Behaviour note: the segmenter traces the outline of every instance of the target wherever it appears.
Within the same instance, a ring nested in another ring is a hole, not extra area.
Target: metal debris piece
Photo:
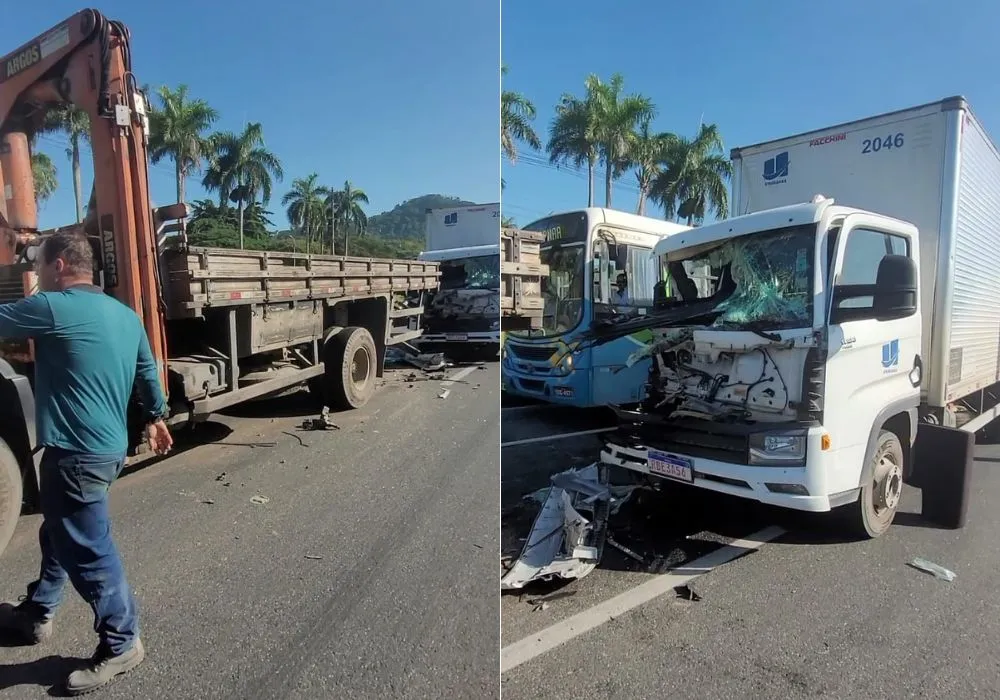
[[[548,609],[549,605],[548,603],[544,601],[534,605],[533,612],[537,612],[542,611]]]
[[[606,537],[606,525],[610,510],[611,492],[607,485],[607,468],[595,463],[581,469],[570,470],[553,476],[553,483],[533,524],[520,556],[501,580],[501,590],[517,590],[534,581],[558,579],[576,579],[584,577],[596,568],[601,556]],[[580,510],[591,512],[591,519],[584,517]]]
[[[445,389],[440,392],[437,398],[442,399],[447,399],[450,394],[450,389]]]
[[[269,502],[269,498],[261,495],[255,495],[250,498],[250,502],[254,504],[261,505],[267,504]]]
[[[644,557],[613,539],[609,536],[606,541],[607,543],[627,556],[637,561],[641,564],[645,565],[646,562]]]
[[[315,430],[340,429],[339,426],[332,422],[330,415],[330,411],[329,407],[324,406],[319,417],[315,418],[307,419],[302,423],[301,428],[305,430]]]
[[[956,576],[955,572],[920,557],[917,557],[910,562],[910,566],[924,572],[932,575],[941,580],[949,582],[953,581]]]
[[[307,554],[303,557],[308,560],[322,560],[323,558],[322,556],[318,555]]]
[[[212,499],[204,499],[200,502],[203,504],[212,505],[216,502]]]
[[[674,588],[674,590],[678,598],[694,602],[698,602],[702,600],[702,597],[687,585],[681,585]]]

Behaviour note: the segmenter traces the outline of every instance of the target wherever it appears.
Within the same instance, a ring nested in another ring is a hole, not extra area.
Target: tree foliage
[[[176,174],[177,202],[185,202],[185,184],[187,177],[201,169],[203,161],[212,155],[213,143],[208,131],[218,118],[218,112],[202,99],[189,99],[187,86],[182,84],[174,90],[162,85],[157,92],[160,100],[160,106],[150,106],[150,133],[149,150],[150,160],[155,164],[167,157],[174,162]]]

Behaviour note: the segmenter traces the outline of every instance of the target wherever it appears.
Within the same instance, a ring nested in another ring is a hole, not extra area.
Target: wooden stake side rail
[[[436,289],[440,273],[436,262],[304,254],[280,252],[190,247],[180,250],[166,251],[163,256],[164,285],[170,317],[198,316],[203,308],[274,302],[374,295]]]
[[[501,275],[502,287],[500,304],[502,317],[519,320],[527,323],[531,327],[537,327],[541,325],[544,303],[541,293],[541,280],[549,276],[549,266],[541,264],[540,245],[545,239],[544,233],[526,231],[504,227],[501,231]]]

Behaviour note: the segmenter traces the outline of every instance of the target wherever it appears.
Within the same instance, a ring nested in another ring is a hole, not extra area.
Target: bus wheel
[[[325,374],[324,372],[326,398],[331,408],[342,409],[360,408],[367,403],[375,391],[376,383],[378,355],[374,341],[368,330],[362,327],[347,327],[327,340],[324,351]]]
[[[12,536],[22,509],[23,485],[19,464],[15,456],[6,443],[0,440],[0,553],[2,553]]]
[[[897,436],[889,431],[881,430],[870,466],[870,475],[861,487],[858,501],[848,506],[849,526],[852,533],[864,538],[877,538],[887,531],[895,517],[903,488],[904,456],[902,446]]]

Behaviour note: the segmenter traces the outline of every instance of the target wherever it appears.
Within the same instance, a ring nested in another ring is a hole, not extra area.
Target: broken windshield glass
[[[714,301],[715,318],[711,326],[733,330],[766,327],[774,330],[812,326],[812,298],[813,264],[816,230],[815,224],[750,234],[724,241],[708,250],[702,250],[686,258],[671,254],[667,267],[669,282],[659,307],[669,308],[697,301]]]

